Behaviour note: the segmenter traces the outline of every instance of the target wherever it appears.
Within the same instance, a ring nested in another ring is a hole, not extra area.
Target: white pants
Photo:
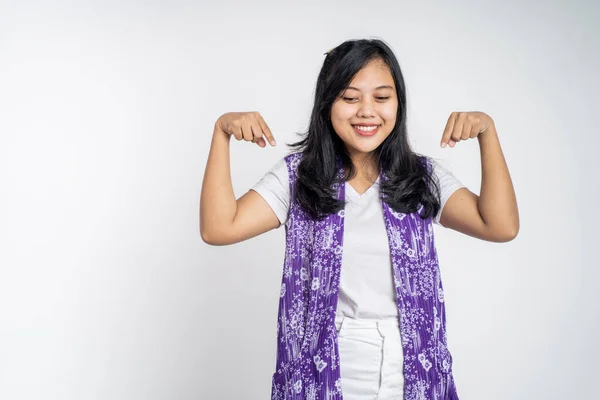
[[[336,316],[335,323],[338,334],[338,346],[339,350],[341,383],[344,400],[402,400],[404,387],[403,364],[403,355],[398,318],[382,319],[358,319],[341,316]]]

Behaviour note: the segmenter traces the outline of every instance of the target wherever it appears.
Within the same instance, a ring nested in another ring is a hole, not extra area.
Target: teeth
[[[362,131],[372,131],[376,129],[378,127],[376,126],[367,127],[359,126],[357,124],[356,128]]]

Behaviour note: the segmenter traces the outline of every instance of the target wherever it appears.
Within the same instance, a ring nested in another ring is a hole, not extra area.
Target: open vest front
[[[343,247],[344,209],[321,220],[315,221],[303,210],[295,199],[295,182],[302,153],[294,153],[285,157],[288,170],[291,196],[289,218],[285,225],[286,245],[277,322],[277,352],[276,371],[272,377],[271,400],[343,400],[337,331],[334,323],[337,305]],[[422,219],[419,214],[423,207],[411,214],[398,213],[391,208],[380,195],[392,262],[404,359],[404,400],[458,400],[452,373],[452,357],[447,346],[444,296],[434,239],[432,218]],[[338,199],[345,200],[345,184],[333,183]],[[338,156],[337,162],[339,178],[343,177],[344,171]],[[381,181],[387,178],[381,174]]]

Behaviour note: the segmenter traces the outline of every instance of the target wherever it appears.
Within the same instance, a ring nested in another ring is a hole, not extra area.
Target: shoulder
[[[299,162],[303,155],[303,153],[301,152],[292,152],[284,157],[283,159],[288,163]]]
[[[303,156],[303,152],[294,152],[287,155],[283,158],[284,164],[288,173],[288,176],[293,179],[297,176],[297,170],[301,160]]]
[[[297,167],[297,166],[303,157],[303,153],[301,152],[294,152],[287,155],[283,158],[288,166],[293,166]]]
[[[428,172],[431,172],[433,167],[435,166],[436,161],[432,157],[421,154],[417,154],[417,159],[420,163],[422,166],[426,168]]]
[[[452,176],[451,168],[442,160],[433,157],[427,156],[420,156],[422,160],[427,166],[429,172],[431,173],[432,177],[441,180],[448,176]]]

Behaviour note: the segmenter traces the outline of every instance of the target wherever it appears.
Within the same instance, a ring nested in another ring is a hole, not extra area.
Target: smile
[[[360,125],[353,125],[353,127],[356,133],[362,136],[371,136],[378,132],[379,126],[379,125],[366,126]]]

